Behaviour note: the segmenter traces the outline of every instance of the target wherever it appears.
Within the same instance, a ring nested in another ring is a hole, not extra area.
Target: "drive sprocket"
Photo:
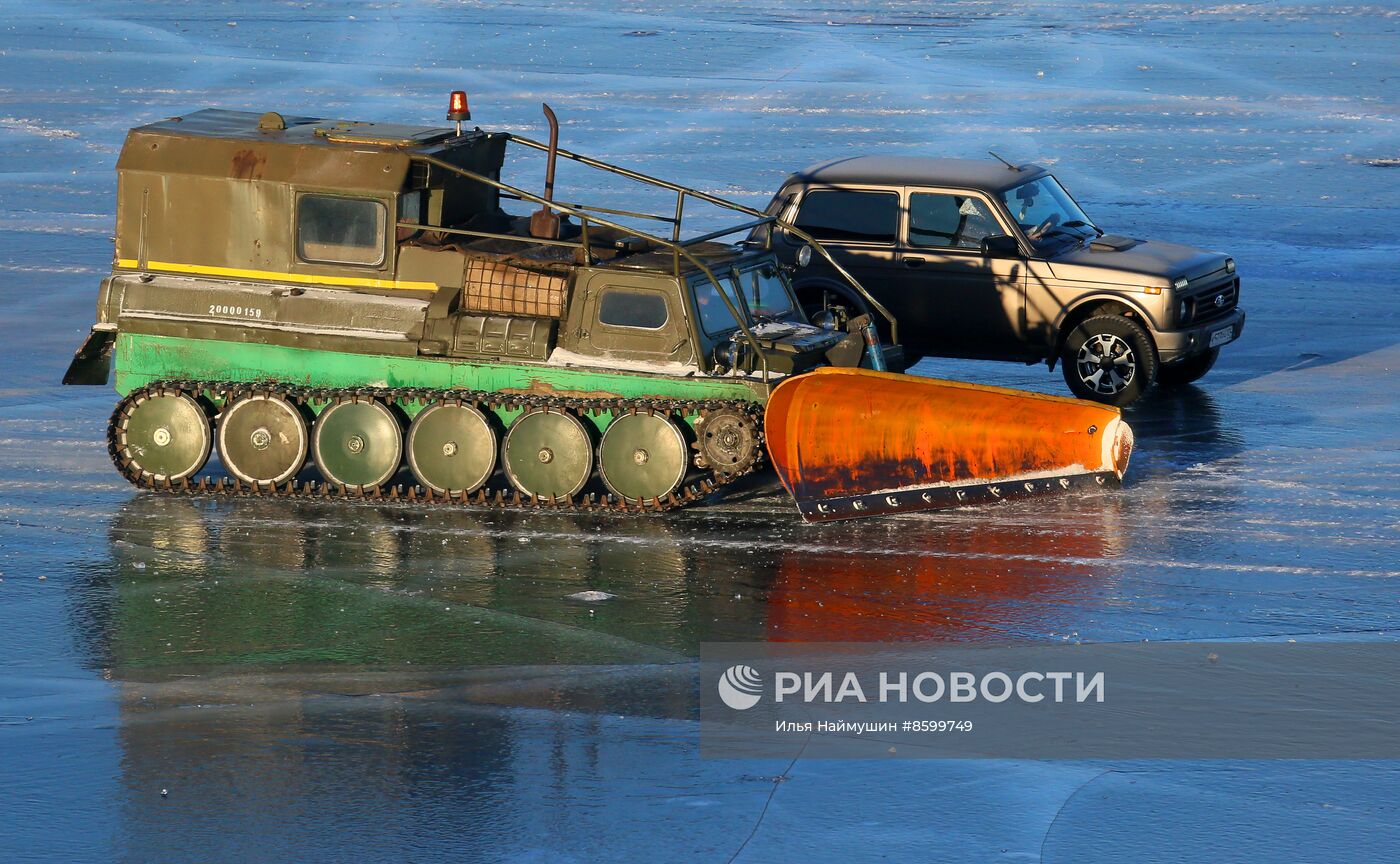
[[[705,413],[696,423],[695,462],[697,467],[714,471],[717,476],[738,476],[752,469],[762,455],[762,442],[759,427],[748,413],[734,408],[720,408]]]

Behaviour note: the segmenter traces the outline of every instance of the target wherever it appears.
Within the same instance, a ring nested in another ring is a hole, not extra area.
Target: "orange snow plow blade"
[[[772,392],[765,414],[766,443],[773,465],[806,521],[821,521],[951,507],[1120,482],[1131,455],[1133,436],[1118,409],[1084,401],[987,386],[848,368],[822,368],[784,381]]]

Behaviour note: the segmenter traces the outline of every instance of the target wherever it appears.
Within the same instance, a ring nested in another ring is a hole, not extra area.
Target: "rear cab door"
[[[607,271],[594,271],[585,282],[585,296],[571,340],[579,354],[621,362],[627,365],[652,365],[659,372],[675,373],[695,370],[696,357],[680,289],[674,281],[655,277]]]

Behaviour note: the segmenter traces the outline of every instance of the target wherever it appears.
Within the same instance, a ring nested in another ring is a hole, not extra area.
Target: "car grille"
[[[1198,324],[1224,317],[1237,306],[1240,282],[1237,276],[1212,288],[1187,299],[1187,309],[1183,324]]]

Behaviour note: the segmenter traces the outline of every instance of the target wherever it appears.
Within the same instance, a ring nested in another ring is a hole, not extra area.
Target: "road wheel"
[[[1202,354],[1198,354],[1176,363],[1162,366],[1158,372],[1157,380],[1160,385],[1171,387],[1182,386],[1197,381],[1210,371],[1218,358],[1220,349],[1217,347]]]
[[[407,440],[408,461],[415,477],[426,488],[440,494],[464,494],[476,491],[490,478],[496,467],[498,443],[495,429],[481,411],[470,405],[447,402],[428,406],[416,416],[409,430]]]
[[[354,488],[379,486],[393,476],[400,466],[403,450],[402,428],[397,416],[381,401],[365,396],[344,397],[325,408],[317,418],[313,426],[312,447],[316,465],[325,480],[336,485]]]
[[[141,392],[123,406],[116,419],[115,430],[117,451],[145,479],[176,481],[190,477],[203,467],[210,453],[212,436],[208,417],[203,408],[194,398],[186,394],[172,391]]]
[[[266,486],[279,484],[295,476],[305,462],[308,450],[307,425],[299,410],[283,397],[271,394],[255,394],[240,398],[227,408],[219,418],[217,431],[218,451],[225,469],[239,480],[252,484]]]
[[[593,468],[593,439],[583,421],[571,414],[549,409],[536,409],[521,415],[511,426],[505,437],[502,449],[502,458],[507,476],[514,487],[525,494],[544,499],[569,497],[578,494],[591,476]]]
[[[679,488],[688,468],[689,454],[687,443],[680,430],[674,423],[662,416],[638,413],[620,416],[606,428],[599,447],[600,474],[607,488],[617,496],[632,501],[649,501],[668,497]]]
[[[1133,320],[1117,315],[1105,315],[1090,318],[1078,325],[1067,337],[1061,356],[1063,375],[1070,389],[1079,397],[1117,406],[1131,404],[1150,388],[1157,374],[1157,357],[1155,347],[1148,332]]]

